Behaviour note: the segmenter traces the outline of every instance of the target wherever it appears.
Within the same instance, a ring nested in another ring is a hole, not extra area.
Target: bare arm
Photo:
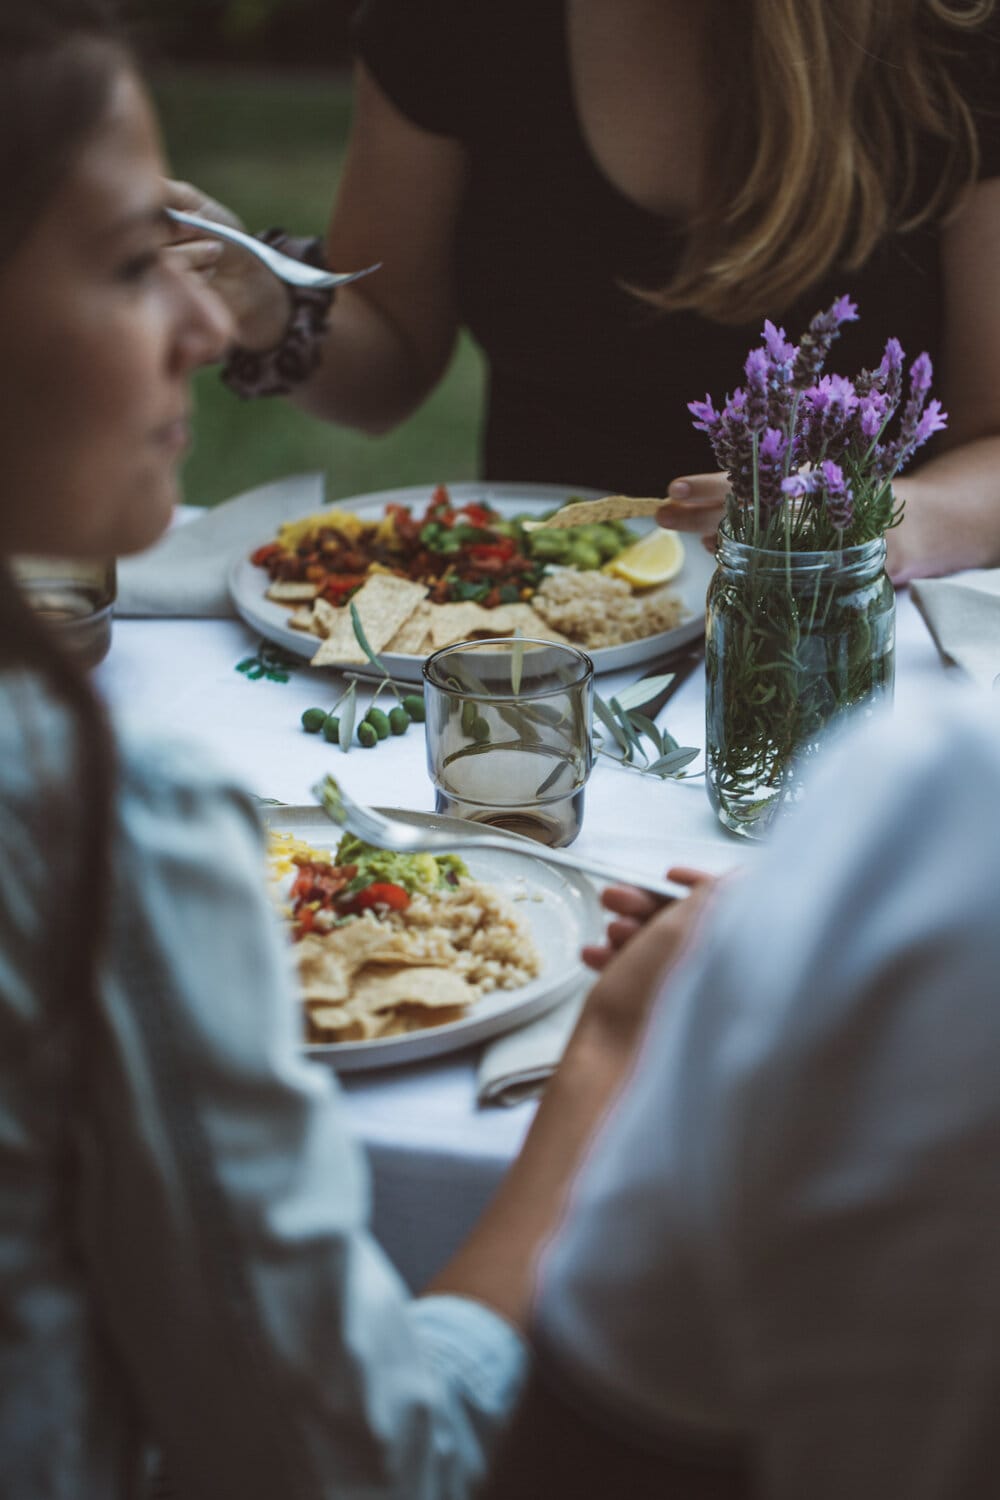
[[[334,302],[323,360],[314,377],[294,390],[291,400],[316,416],[374,434],[386,431],[408,416],[431,391],[446,368],[457,334],[453,239],[466,176],[465,150],[455,141],[417,128],[396,109],[360,64],[356,70],[355,112],[344,170],[326,236],[326,252],[330,265],[343,271],[381,261],[381,269],[359,284],[340,289]],[[213,287],[223,296],[237,323],[237,341],[247,348],[263,350],[278,344],[288,323],[289,303],[285,289],[251,257],[237,249],[207,250],[205,240],[193,240],[181,249],[194,269],[210,269]],[[171,205],[231,221],[232,214],[188,184],[173,183],[168,192]]]
[[[1000,179],[992,179],[970,191],[956,216],[942,235],[945,337],[940,389],[950,419],[944,452],[897,482],[896,491],[906,504],[905,520],[895,533],[889,533],[890,570],[896,581],[1000,563]]]
[[[549,1084],[524,1147],[493,1200],[465,1243],[427,1290],[464,1295],[486,1303],[518,1327],[526,1326],[536,1255],[561,1218],[570,1181],[601,1117],[628,1075],[653,1000],[666,973],[696,929],[714,883],[707,880],[682,901],[671,904],[647,920],[607,965],[592,989],[561,1066]]]

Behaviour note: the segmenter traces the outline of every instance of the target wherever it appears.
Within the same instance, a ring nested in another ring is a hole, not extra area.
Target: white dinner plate
[[[515,990],[494,990],[482,996],[460,1020],[435,1027],[374,1040],[305,1045],[306,1054],[329,1061],[340,1071],[358,1071],[425,1060],[476,1044],[532,1021],[578,991],[590,974],[579,957],[583,944],[600,940],[606,928],[597,888],[584,874],[542,863],[531,840],[508,834],[525,852],[471,847],[458,852],[474,878],[498,888],[514,900],[516,912],[526,920],[543,963],[539,976]],[[272,829],[293,834],[320,848],[334,848],[342,835],[318,806],[265,805],[260,811]],[[466,823],[449,817],[388,808],[380,809],[405,822],[425,827],[468,832]]]
[[[673,583],[687,613],[685,620],[673,629],[620,645],[589,650],[596,672],[614,671],[653,659],[703,633],[706,591],[715,564],[696,538],[685,539],[685,564]],[[230,595],[237,612],[261,636],[300,656],[311,659],[318,647],[318,639],[286,624],[292,607],[265,598],[270,581],[266,570],[251,563],[248,554],[273,538],[249,537],[244,552],[233,560],[229,574]],[[506,517],[525,510],[547,511],[573,498],[599,498],[600,490],[522,483],[485,483],[470,481],[446,485],[457,506],[474,500],[486,503]],[[381,519],[388,503],[404,504],[422,512],[430,500],[434,486],[424,485],[335,500],[330,508],[349,509],[364,519]],[[379,655],[395,678],[420,683],[423,657],[382,651]],[[654,529],[652,518],[639,518],[626,523],[639,534]],[[316,509],[304,502],[303,517]]]

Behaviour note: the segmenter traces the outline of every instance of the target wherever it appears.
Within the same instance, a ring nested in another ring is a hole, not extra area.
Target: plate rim
[[[262,636],[299,657],[308,665],[317,648],[313,639],[260,611],[265,608],[279,610],[287,616],[288,608],[264,599],[263,573],[249,562],[246,542],[232,558],[225,576],[230,599],[239,617]],[[673,629],[612,646],[587,649],[597,674],[620,670],[655,658],[683,643],[697,639],[704,631],[704,614],[695,613]],[[463,481],[441,481],[450,492],[464,499],[464,492],[471,492],[470,498],[495,498],[506,501],[541,499],[547,501],[600,498],[604,492],[587,486],[568,486],[520,481]],[[433,485],[413,485],[330,500],[327,507],[357,510],[361,507],[411,502],[433,491]],[[379,653],[397,681],[422,682],[423,656],[385,652]],[[685,538],[685,569],[690,558],[698,559],[691,570],[700,573],[702,550],[694,538]],[[260,574],[261,581],[260,598],[252,597],[244,582]],[[351,663],[329,663],[317,670],[351,671]],[[285,519],[294,521],[315,512],[315,505]],[[706,590],[713,565],[705,553]]]
[[[517,1001],[518,991],[494,991],[489,994],[515,996],[511,1003],[480,1017],[473,1013],[443,1025],[387,1037],[336,1043],[301,1043],[299,1051],[307,1058],[327,1062],[343,1073],[406,1065],[461,1051],[508,1032],[537,1019],[574,994],[591,976],[578,953],[574,964],[560,973],[548,987]],[[340,837],[320,806],[312,804],[261,803],[257,809],[266,828],[278,825],[283,818],[294,818]],[[603,917],[598,885],[585,873],[559,866],[547,866],[554,877],[573,892],[581,904],[580,911],[601,921]],[[379,806],[376,810],[422,826],[461,827],[462,819],[405,808]],[[510,842],[523,845],[523,855],[537,857],[538,844],[523,835],[509,834]],[[505,856],[506,850],[489,849],[490,856]],[[510,851],[515,858],[522,854],[521,848]]]

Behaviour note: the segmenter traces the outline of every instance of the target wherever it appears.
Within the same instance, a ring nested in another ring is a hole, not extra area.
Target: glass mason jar
[[[104,658],[111,644],[113,606],[116,598],[116,565],[114,559],[73,559],[64,557],[20,556],[12,560],[13,573],[22,591],[37,614],[54,634],[62,646],[86,668],[92,668]]]
[[[709,798],[723,826],[745,837],[761,837],[783,806],[800,799],[803,776],[828,724],[848,711],[871,709],[878,700],[891,698],[894,678],[895,595],[885,570],[886,542],[880,538],[838,551],[767,551],[733,540],[723,529],[719,535],[716,571],[708,589],[706,627],[706,773]]]

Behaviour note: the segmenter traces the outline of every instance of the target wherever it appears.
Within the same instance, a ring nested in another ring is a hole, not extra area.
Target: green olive
[[[421,723],[425,721],[426,710],[423,697],[419,694],[407,694],[402,699],[401,706],[408,714],[411,720]]]
[[[490,736],[490,727],[488,721],[483,717],[477,713],[472,724],[470,733],[473,739],[478,742],[482,743],[489,740]]]
[[[357,738],[360,745],[365,748],[373,748],[378,742],[378,735],[374,725],[364,719],[358,726],[357,731]]]
[[[364,716],[364,721],[370,724],[374,729],[379,740],[387,739],[390,728],[388,715],[380,708],[372,706]]]
[[[472,700],[467,700],[462,703],[461,716],[461,732],[467,735],[473,735],[474,727],[478,714],[477,705]]]
[[[600,567],[602,559],[597,547],[583,539],[576,539],[569,555],[569,561],[580,570],[594,570]]]
[[[389,713],[388,717],[390,730],[393,735],[401,735],[405,733],[411,721],[411,717],[404,707],[397,705]]]
[[[301,717],[301,723],[304,730],[309,733],[318,733],[323,727],[328,717],[327,711],[317,707],[306,708]]]
[[[325,716],[324,721],[321,728],[323,736],[328,742],[334,743],[338,743],[339,733],[339,718],[331,714]]]

